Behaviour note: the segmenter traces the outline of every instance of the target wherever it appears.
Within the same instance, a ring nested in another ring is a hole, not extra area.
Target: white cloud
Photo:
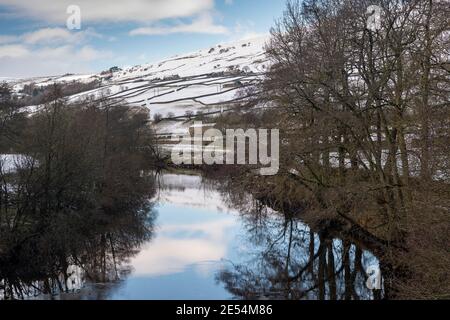
[[[129,21],[145,22],[173,18],[190,17],[213,9],[214,5],[214,0],[130,0],[125,1],[121,0],[78,0],[74,2],[73,0],[37,0],[33,1],[25,0],[0,0],[0,5],[5,5],[16,14],[23,16],[30,17],[42,21],[57,23],[62,23],[66,21],[69,16],[66,12],[67,7],[74,4],[79,6],[81,10],[82,24],[84,21],[91,22],[107,22]]]
[[[6,35],[0,35],[0,44],[6,44],[16,42],[18,40],[16,36]]]
[[[70,42],[76,37],[76,33],[71,33],[68,29],[60,28],[45,28],[25,34],[22,37],[24,42],[30,44],[41,44],[49,42],[50,43],[55,43],[60,41],[65,42]]]
[[[0,58],[11,58],[22,57],[28,55],[29,53],[28,49],[25,46],[21,45],[3,45],[5,46],[0,46]]]
[[[254,32],[255,24],[253,21],[250,20],[243,23],[241,22],[237,22],[234,27],[230,41],[238,41],[252,39],[267,36],[269,36],[269,33]]]
[[[0,68],[3,76],[16,77],[73,72],[79,73],[92,71],[90,67],[93,61],[100,62],[100,59],[110,59],[114,56],[109,52],[101,51],[94,48],[102,44],[91,40],[100,38],[106,41],[115,41],[114,37],[109,37],[98,34],[91,28],[86,28],[87,23],[99,22],[104,23],[119,23],[130,22],[141,27],[131,31],[129,35],[158,35],[179,33],[231,34],[225,26],[215,23],[213,16],[216,12],[214,8],[215,0],[129,0],[125,2],[121,0],[60,0],[56,1],[52,0],[0,0],[0,6],[5,8],[11,18],[23,17],[42,22],[50,26],[45,28],[15,35],[0,35]],[[81,10],[81,17],[82,31],[70,30],[63,27],[70,15],[66,12],[69,5],[78,5]]]
[[[32,44],[47,42],[64,41],[66,42],[71,39],[73,35],[68,29],[60,28],[46,28],[31,32],[23,35],[23,39],[25,43]]]
[[[103,36],[94,31],[91,27],[83,31],[70,31],[64,28],[45,28],[19,35],[14,36],[6,35],[0,35],[0,44],[4,44],[19,43],[29,45],[57,45],[63,43],[80,43],[91,38],[103,38]],[[112,41],[111,37],[106,40]]]
[[[55,75],[69,73],[84,73],[91,72],[90,63],[97,60],[114,58],[112,52],[97,50],[89,46],[85,46],[78,48],[73,45],[65,45],[57,47],[45,47],[37,49],[31,49],[22,45],[0,46],[0,70],[2,70],[2,76],[11,77],[29,77],[47,75]]]
[[[82,61],[91,61],[103,59],[110,59],[114,56],[111,52],[107,51],[98,50],[89,46],[83,46],[77,53],[78,58]]]
[[[109,58],[113,55],[110,52],[97,50],[89,46],[84,46],[81,48],[77,48],[71,45],[64,45],[56,48],[52,47],[46,47],[29,53],[42,59],[48,59],[47,61],[51,59],[52,63],[56,60],[60,60],[64,59],[71,60],[75,60],[81,62],[87,62],[105,58]]]
[[[157,26],[143,27],[132,30],[129,34],[133,36],[140,35],[162,35],[178,33],[192,33],[215,34],[227,34],[229,31],[225,26],[215,25],[212,16],[209,14],[202,14],[197,18],[193,20],[191,24],[179,24],[172,26]]]
[[[24,77],[44,75],[51,75],[67,73],[91,72],[90,64],[95,61],[113,58],[113,54],[108,51],[98,50],[86,44],[93,38],[102,38],[102,35],[98,34],[92,29],[87,29],[83,31],[71,31],[61,28],[45,28],[21,35],[13,36],[0,36],[0,69],[2,72],[2,76],[15,77]]]

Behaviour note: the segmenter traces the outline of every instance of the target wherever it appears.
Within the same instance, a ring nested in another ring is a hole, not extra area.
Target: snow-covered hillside
[[[47,86],[53,83],[69,83],[75,81],[87,83],[97,80],[101,81],[101,87],[69,97],[69,101],[74,102],[88,98],[93,100],[103,98],[120,100],[135,106],[147,107],[152,117],[157,113],[164,118],[171,118],[183,116],[187,113],[213,113],[229,107],[243,98],[243,89],[260,81],[270,63],[266,57],[264,48],[267,38],[262,37],[254,39],[219,45],[188,54],[176,56],[156,63],[137,66],[122,70],[115,70],[92,75],[69,75],[57,77],[50,77],[21,80],[14,83],[14,89],[17,93],[26,85],[32,83],[37,86]]]

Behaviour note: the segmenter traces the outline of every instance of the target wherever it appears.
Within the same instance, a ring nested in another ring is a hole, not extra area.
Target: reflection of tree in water
[[[56,87],[50,102],[37,113],[30,117],[15,147],[22,156],[13,169],[6,171],[0,162],[0,299],[23,298],[39,294],[56,294],[80,287],[85,281],[100,282],[113,281],[120,278],[125,263],[152,234],[154,215],[150,200],[155,193],[154,177],[144,174],[152,168],[153,133],[148,125],[148,112],[137,110],[119,104],[83,103],[75,106],[66,104]]]
[[[249,261],[245,261],[224,270],[217,276],[218,280],[224,283],[227,290],[237,298],[248,299],[268,298],[273,299],[372,299],[381,297],[381,292],[367,289],[366,284],[367,277],[365,271],[370,266],[379,264],[377,259],[371,254],[352,244],[346,240],[334,239],[324,230],[315,233],[296,217],[288,214],[281,214],[268,208],[260,202],[250,199],[241,193],[235,193],[231,195],[227,192],[226,196],[233,205],[239,209],[245,222],[250,242],[256,246],[256,251],[249,254]]]
[[[39,234],[30,234],[29,238],[18,244],[3,255],[0,264],[0,298],[22,298],[42,294],[55,294],[79,289],[87,282],[97,282],[104,283],[119,280],[128,273],[126,265],[128,259],[137,253],[141,244],[151,239],[155,214],[152,203],[143,198],[125,211],[105,213],[104,211],[76,213],[68,216],[64,215],[59,216]]]

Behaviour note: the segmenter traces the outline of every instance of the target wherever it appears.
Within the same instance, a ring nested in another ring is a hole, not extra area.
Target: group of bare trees
[[[2,152],[8,152],[20,134],[21,130],[24,120],[24,114],[20,112],[19,107],[16,101],[14,101],[11,90],[7,84],[0,84],[0,148]]]
[[[401,248],[411,252],[413,243],[418,247],[417,233],[430,232],[448,236],[449,191],[450,73],[449,51],[450,46],[449,1],[420,0],[406,1],[374,1],[308,0],[289,2],[284,16],[273,30],[268,52],[274,64],[265,83],[265,98],[275,106],[274,112],[279,114],[279,125],[284,131],[283,157],[285,170],[310,197],[317,209],[358,225],[388,241],[390,248]],[[374,13],[367,10],[373,4],[381,8],[380,24],[376,29],[368,25],[369,17]],[[439,241],[428,238],[429,250],[438,250],[445,261],[449,261],[448,251],[437,248]],[[439,272],[445,272],[438,260],[433,260]],[[386,248],[386,255],[396,256],[391,249]]]
[[[25,84],[19,93],[22,95],[18,102],[24,106],[34,105],[38,105],[50,102],[52,97],[53,92],[53,86],[38,85],[33,82],[29,84]],[[58,84],[60,93],[61,96],[68,97],[80,93],[90,91],[99,88],[101,83],[99,80],[96,79],[89,82],[71,81],[73,82],[62,82]]]
[[[449,297],[448,264],[450,260],[448,246],[450,199],[450,60],[450,6],[448,1],[426,0],[401,1],[329,0],[288,1],[285,13],[273,29],[267,52],[273,63],[256,98],[264,102],[271,116],[265,126],[281,129],[281,172],[275,177],[256,177],[251,174],[234,176],[233,181],[240,181],[242,190],[249,190],[254,196],[277,202],[279,207],[295,207],[303,219],[319,224],[325,221],[339,221],[358,238],[383,251],[380,257],[389,273],[385,275],[385,284],[391,286],[390,297],[425,298]],[[371,26],[373,15],[380,12],[379,22]]]
[[[148,124],[148,113],[110,101],[83,102],[76,105],[68,105],[57,86],[53,90],[51,100],[34,113],[24,116],[25,110],[15,107],[9,96],[3,95],[2,106],[2,137],[5,142],[9,165],[0,160],[0,291],[7,297],[23,297],[29,288],[43,284],[43,293],[52,293],[53,286],[65,291],[65,281],[59,282],[61,275],[66,281],[68,265],[76,265],[82,268],[87,275],[95,280],[106,281],[108,274],[117,273],[117,263],[134,252],[137,245],[149,237],[151,230],[151,200],[154,190],[153,181],[145,172],[152,168],[153,133]],[[17,126],[18,119],[22,121],[19,135],[8,128]]]

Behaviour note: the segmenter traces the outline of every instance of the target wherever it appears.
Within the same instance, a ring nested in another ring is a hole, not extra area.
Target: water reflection
[[[156,216],[151,199],[154,194],[154,182],[151,177],[141,180],[138,188],[127,189],[129,193],[124,193],[121,199],[127,203],[119,208],[110,207],[80,212],[66,212],[53,216],[52,221],[30,230],[27,237],[20,242],[9,239],[3,239],[15,245],[4,246],[0,253],[0,299],[60,299],[76,297],[80,290],[94,283],[112,284],[126,278],[130,270],[129,259],[138,253],[141,245],[151,240],[153,232],[154,221]]]
[[[225,284],[228,291],[232,293],[234,299],[280,299],[339,300],[380,299],[384,293],[380,290],[369,290],[366,285],[367,279],[366,270],[370,267],[379,267],[379,261],[373,254],[354,245],[347,239],[337,239],[333,237],[327,228],[313,230],[300,220],[297,210],[291,210],[274,211],[270,206],[270,201],[257,200],[249,196],[245,191],[230,187],[231,183],[220,183],[216,184],[229,205],[239,210],[248,239],[253,245],[244,262],[236,263],[217,274],[217,279]]]
[[[108,299],[226,299],[231,298],[230,293],[225,290],[223,285],[217,283],[215,277],[216,273],[223,269],[224,259],[235,256],[238,236],[238,230],[241,230],[237,212],[228,208],[218,191],[205,185],[200,176],[165,174],[158,177],[159,189],[157,199],[158,219],[156,223],[155,238],[144,246],[140,253],[129,262],[133,267],[133,272],[124,284],[110,295]]]
[[[323,230],[312,230],[295,216],[276,211],[250,197],[244,191],[228,190],[213,179],[204,179],[200,176],[179,174],[164,174],[157,177],[156,207],[148,202],[128,214],[103,217],[92,217],[87,229],[72,229],[76,221],[64,221],[63,225],[72,227],[64,231],[66,239],[61,248],[61,255],[50,257],[36,245],[33,263],[38,262],[39,269],[32,268],[28,279],[22,272],[20,278],[3,277],[1,284],[4,292],[19,298],[34,295],[46,299],[50,296],[38,294],[61,293],[56,298],[63,299],[367,299],[380,298],[383,292],[373,292],[366,287],[366,268],[378,264],[377,259],[369,252],[363,250],[346,239],[336,239]],[[31,265],[26,256],[13,266],[24,268]],[[12,283],[19,284],[22,291],[6,292]],[[44,237],[41,241],[52,241]]]
[[[236,264],[218,274],[218,279],[223,282],[236,299],[318,299],[322,300],[329,299],[333,300],[340,299],[372,299],[380,295],[374,295],[366,286],[366,276],[365,271],[370,266],[378,265],[377,259],[367,251],[363,251],[349,242],[337,239],[332,239],[316,234],[300,222],[293,219],[277,221],[272,217],[271,231],[259,236],[258,249],[243,263]],[[258,238],[253,236],[252,240]]]
[[[300,219],[271,209],[242,191],[228,190],[213,179],[203,179],[199,176],[166,174],[159,178],[158,209],[159,215],[154,239],[144,247],[140,253],[130,261],[134,271],[123,285],[111,292],[107,299],[369,299],[378,298],[382,293],[374,293],[366,287],[366,267],[378,264],[377,258],[346,240],[334,239],[323,232],[313,232]]]

